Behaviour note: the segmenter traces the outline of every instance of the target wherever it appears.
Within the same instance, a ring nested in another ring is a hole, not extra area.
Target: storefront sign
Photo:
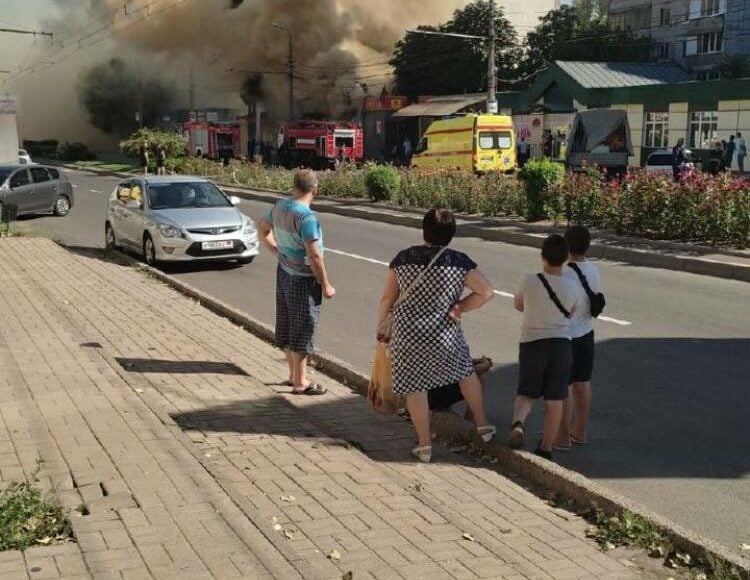
[[[7,115],[14,115],[18,113],[18,101],[17,97],[9,95],[0,95],[0,114]]]

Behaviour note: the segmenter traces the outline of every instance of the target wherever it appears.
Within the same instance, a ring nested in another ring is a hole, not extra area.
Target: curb
[[[671,539],[675,548],[688,553],[697,560],[716,561],[722,562],[738,569],[742,580],[750,580],[750,562],[715,542],[701,537],[642,506],[588,479],[582,475],[551,462],[539,458],[525,451],[514,451],[499,443],[495,442],[490,444],[484,444],[483,452],[498,459],[505,471],[511,471],[529,482],[552,490],[574,501],[579,508],[588,509],[593,505],[612,515],[619,514],[623,510],[627,510],[653,523],[667,536]],[[139,265],[141,269],[180,293],[195,300],[201,305],[216,314],[225,318],[265,341],[273,342],[273,328],[180,280],[125,256],[131,263]],[[317,369],[363,395],[367,392],[369,378],[334,356],[323,352],[319,352],[311,358]],[[473,429],[458,417],[449,413],[436,413],[433,420],[434,429],[440,438],[450,441],[475,444],[479,442]]]
[[[718,261],[684,253],[688,251],[699,254],[716,253],[724,255],[729,259],[743,257],[739,251],[717,249],[699,245],[686,249],[678,244],[666,241],[643,240],[639,238],[630,239],[617,236],[609,236],[592,242],[590,256],[594,258],[627,263],[636,266],[664,269],[745,282],[750,282],[750,265],[729,261]],[[457,215],[458,219],[457,235],[527,247],[540,248],[545,237],[551,232],[562,232],[562,228],[549,227],[515,223],[503,225],[499,220],[472,220],[470,216]],[[313,208],[318,212],[414,228],[421,228],[422,214],[418,208],[400,208],[396,206],[372,206],[372,210],[349,200],[326,198],[313,203]],[[271,190],[241,188],[236,186],[222,185],[223,189],[245,200],[273,203],[285,197],[284,193]],[[65,168],[127,178],[133,174],[109,171],[63,163]],[[646,250],[626,246],[643,244]],[[648,249],[649,243],[657,248]]]

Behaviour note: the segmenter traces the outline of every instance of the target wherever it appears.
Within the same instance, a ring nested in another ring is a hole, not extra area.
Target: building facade
[[[745,0],[612,0],[609,10],[609,22],[614,29],[629,30],[638,35],[651,37],[652,42],[652,56],[656,61],[678,63],[700,80],[710,80],[718,77],[716,68],[726,56],[739,54],[750,55],[750,3]]]

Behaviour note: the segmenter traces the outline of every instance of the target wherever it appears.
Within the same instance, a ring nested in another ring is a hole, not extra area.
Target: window
[[[490,149],[510,149],[512,146],[512,134],[508,131],[502,131],[486,132],[484,131],[479,133],[479,148],[487,150]]]
[[[662,61],[666,61],[670,60],[670,43],[666,42],[664,43],[660,43],[656,45],[655,50],[657,60]]]
[[[665,112],[648,112],[645,117],[644,147],[662,148],[668,146],[669,128],[669,113]]]
[[[335,139],[335,145],[336,149],[343,147],[350,148],[354,148],[354,137],[342,136],[337,136]]]
[[[685,41],[684,48],[684,57],[693,56],[697,54],[698,38],[692,38]]]
[[[703,34],[698,36],[697,43],[697,54],[703,54],[719,52],[722,50],[723,38],[723,33],[719,32]]]
[[[724,12],[724,0],[701,0],[701,7],[700,12],[701,16],[712,16]]]
[[[720,74],[718,70],[712,69],[710,70],[702,70],[698,71],[696,76],[697,80],[706,81],[713,80],[717,80],[720,78]]]
[[[690,124],[689,142],[691,147],[698,149],[709,149],[716,140],[717,136],[718,113],[714,111],[700,111],[691,113]]]
[[[10,184],[10,188],[16,188],[28,185],[30,183],[30,179],[27,170],[22,170],[17,172],[11,177]]]
[[[53,180],[57,180],[60,178],[60,174],[58,170],[53,168],[47,168],[47,170]]]
[[[34,183],[40,183],[45,182],[50,180],[49,175],[45,169],[37,167],[30,170],[33,178]]]
[[[671,8],[660,8],[660,17],[659,21],[661,26],[671,26]]]
[[[125,203],[130,199],[130,192],[133,185],[129,183],[125,183],[118,186],[117,191],[117,197],[120,202]]]
[[[420,142],[415,153],[420,154],[427,151],[428,149],[428,138],[424,137]]]

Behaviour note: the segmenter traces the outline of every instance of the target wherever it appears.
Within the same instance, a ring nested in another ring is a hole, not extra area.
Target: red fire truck
[[[355,123],[351,123],[331,121],[310,121],[301,120],[282,124],[279,130],[277,143],[280,163],[288,167],[304,166],[317,169],[329,168],[342,159],[349,162],[358,162],[362,160],[364,145],[363,132],[361,126]]]
[[[189,143],[189,151],[191,155],[216,159],[239,157],[241,153],[240,148],[240,128],[237,123],[215,122],[188,122],[183,124],[183,132]]]

